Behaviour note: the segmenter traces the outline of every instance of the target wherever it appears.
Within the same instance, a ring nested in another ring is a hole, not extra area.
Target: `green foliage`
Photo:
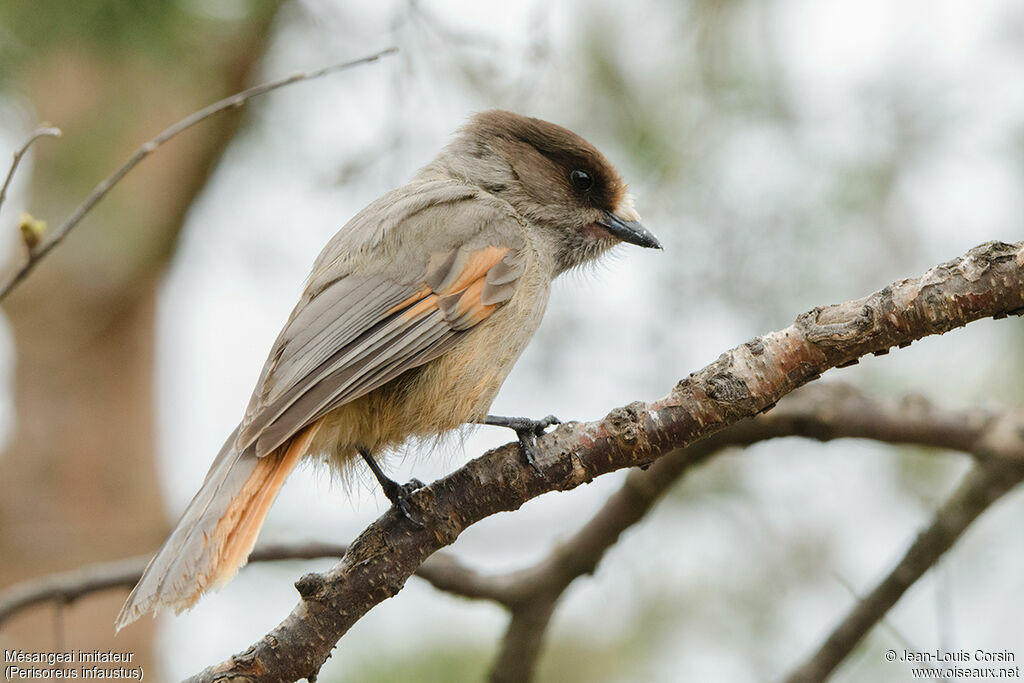
[[[399,681],[415,681],[419,683],[448,683],[452,681],[464,681],[485,680],[492,653],[468,643],[448,643],[443,648],[432,647],[428,650],[407,651],[404,656],[382,656],[345,676],[333,677],[329,675],[319,677],[324,681],[358,681],[362,683],[391,683]]]
[[[442,645],[381,655],[371,662],[344,675],[333,676],[327,671],[319,678],[324,681],[371,683],[413,682],[418,683],[450,683],[454,681],[481,681],[487,679],[496,654],[492,647],[468,643],[449,642]],[[613,681],[635,669],[637,662],[647,651],[646,645],[656,634],[652,632],[655,624],[663,622],[659,619],[644,621],[652,627],[647,629],[640,625],[616,642],[589,642],[552,635],[546,644],[536,676],[539,683],[554,683],[560,681]]]
[[[240,0],[231,4],[236,11],[228,14],[211,14],[202,2],[157,0],[8,0],[0,5],[0,87],[7,86],[20,70],[38,56],[64,49],[83,49],[112,58],[128,54],[134,57],[141,55],[167,62],[196,56],[188,47],[200,48],[238,20],[249,21],[267,17],[277,6],[276,0]]]

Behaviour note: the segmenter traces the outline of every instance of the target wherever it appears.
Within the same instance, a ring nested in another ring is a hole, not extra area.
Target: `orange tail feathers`
[[[284,482],[304,454],[315,432],[315,428],[308,428],[287,446],[283,453],[279,452],[258,459],[253,471],[227,509],[214,530],[212,542],[217,549],[214,562],[208,573],[201,575],[197,592],[191,599],[191,605],[206,590],[207,586],[217,589],[229,582],[246,562],[254,546],[265,519]]]
[[[292,438],[284,448],[260,458],[251,453],[236,453],[233,446],[235,434],[230,437],[208,473],[203,485],[188,506],[170,536],[148,565],[142,577],[129,596],[115,623],[118,631],[147,612],[172,606],[178,613],[192,606],[210,588],[219,588],[230,581],[247,560],[271,506],[288,476],[308,449],[319,425],[314,423]]]

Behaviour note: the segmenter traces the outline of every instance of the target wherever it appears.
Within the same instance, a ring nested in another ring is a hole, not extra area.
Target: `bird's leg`
[[[543,434],[547,428],[562,423],[555,415],[549,415],[540,420],[521,417],[510,417],[487,415],[481,424],[504,427],[512,429],[516,432],[522,450],[528,464],[542,477],[544,476],[535,459],[535,449],[537,437]]]
[[[422,528],[423,524],[412,517],[409,509],[408,498],[412,492],[425,486],[420,480],[414,478],[404,485],[399,484],[385,474],[368,449],[360,447],[358,451],[369,467],[382,489],[385,495],[395,508],[411,523],[418,528]]]

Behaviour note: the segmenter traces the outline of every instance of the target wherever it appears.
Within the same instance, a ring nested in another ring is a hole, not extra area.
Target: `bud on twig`
[[[21,233],[23,241],[28,248],[30,252],[40,243],[47,229],[47,222],[37,219],[27,212],[22,212],[19,218],[19,229]]]

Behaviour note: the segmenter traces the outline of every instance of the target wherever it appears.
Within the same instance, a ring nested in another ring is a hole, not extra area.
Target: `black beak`
[[[605,213],[604,218],[596,222],[612,234],[625,242],[642,247],[664,249],[658,239],[640,223],[635,221],[624,221],[616,215],[610,211]]]

